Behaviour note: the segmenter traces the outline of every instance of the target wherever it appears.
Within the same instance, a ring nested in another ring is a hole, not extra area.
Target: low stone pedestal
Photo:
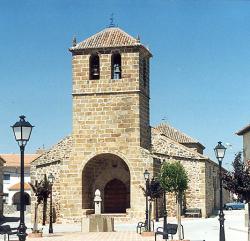
[[[82,219],[82,232],[113,232],[114,230],[114,219],[113,217],[109,217],[100,215],[95,214],[97,215],[91,215],[88,217]]]
[[[145,231],[141,233],[142,238],[143,237],[147,237],[154,236],[154,232],[149,232]]]
[[[40,232],[35,232],[37,233],[30,233],[29,232],[28,237],[33,238],[38,238],[42,237],[42,234],[44,233]]]

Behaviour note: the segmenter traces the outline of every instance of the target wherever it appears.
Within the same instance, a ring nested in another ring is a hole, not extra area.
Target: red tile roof
[[[20,154],[0,154],[0,159],[1,159],[6,162],[5,165],[5,166],[10,167],[19,167],[20,165]],[[25,154],[25,158],[24,163],[25,167],[29,167],[31,162],[40,156],[39,154]]]
[[[69,50],[73,52],[78,50],[87,49],[103,48],[112,47],[120,47],[137,46],[141,46],[147,50],[149,53],[149,51],[145,46],[140,43],[140,40],[133,37],[121,29],[117,27],[109,27],[111,28],[106,28],[103,30],[95,34],[83,41],[76,44],[76,46],[71,47]]]
[[[20,188],[20,183],[17,183],[13,185],[8,188],[8,189],[13,191],[14,190],[19,190]],[[25,182],[24,185],[24,190],[31,190],[31,188],[29,184]]]

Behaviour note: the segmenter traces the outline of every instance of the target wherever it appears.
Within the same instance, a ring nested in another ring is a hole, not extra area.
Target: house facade
[[[0,160],[1,160],[5,163],[3,169],[3,183],[4,203],[6,212],[10,212],[16,210],[15,204],[16,206],[18,202],[19,204],[20,190],[20,154],[0,154]],[[30,162],[40,156],[37,154],[25,154],[24,169],[24,178],[25,186],[24,184],[25,192],[25,203],[30,206],[31,194],[31,189],[28,183],[30,182]]]
[[[53,194],[54,206],[58,222],[78,222],[83,218],[93,212],[94,203],[93,202],[95,190],[100,189],[102,200],[102,212],[109,214],[120,213],[131,219],[143,218],[145,214],[145,198],[140,188],[146,184],[143,175],[146,168],[153,176],[158,175],[162,162],[167,161],[181,161],[188,172],[190,180],[189,190],[186,194],[185,202],[186,207],[197,207],[201,209],[203,218],[209,215],[218,204],[218,165],[203,155],[203,145],[166,124],[151,129],[149,122],[150,74],[150,59],[152,55],[147,47],[142,44],[139,39],[131,36],[119,28],[111,26],[79,43],[74,40],[70,51],[72,55],[72,65],[73,91],[72,95],[73,109],[72,117],[73,121],[72,134],[61,141],[34,161],[31,166],[31,176],[33,181],[42,179],[44,174],[54,173],[55,179],[53,187]],[[168,198],[168,205],[171,211],[175,204],[173,198]],[[175,135],[174,131],[180,133]]]
[[[238,136],[242,136],[243,138],[243,158],[246,163],[249,162],[250,162],[250,124],[249,124],[243,128],[236,133]]]

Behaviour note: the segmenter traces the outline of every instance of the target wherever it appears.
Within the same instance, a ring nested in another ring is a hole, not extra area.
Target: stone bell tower
[[[149,60],[151,56],[150,52],[141,44],[139,40],[132,37],[120,29],[115,27],[105,29],[82,42],[75,44],[70,50],[73,56],[73,133],[78,135],[80,131],[86,130],[87,137],[90,143],[102,142],[105,143],[125,142],[129,145],[136,146],[140,146],[144,148],[148,148],[150,144],[149,115]]]
[[[139,38],[132,37],[118,27],[109,27],[79,43],[74,40],[70,51],[72,55],[73,89],[73,131],[72,135],[73,145],[72,153],[69,164],[65,168],[65,180],[69,174],[73,176],[75,183],[71,190],[76,193],[73,198],[68,195],[61,207],[71,207],[69,215],[74,216],[84,215],[87,210],[93,209],[94,190],[100,189],[103,202],[102,211],[108,213],[121,212],[129,214],[136,213],[140,216],[144,211],[141,202],[145,199],[138,185],[144,185],[143,174],[145,168],[151,169],[149,150],[151,143],[151,136],[149,122],[149,60],[152,55],[146,47],[140,43]],[[119,188],[120,193],[116,193]]]

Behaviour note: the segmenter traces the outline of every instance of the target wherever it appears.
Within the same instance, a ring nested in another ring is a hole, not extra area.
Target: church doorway
[[[127,190],[125,184],[121,181],[117,179],[113,179],[107,183],[104,189],[104,212],[107,213],[125,213],[126,211],[126,202]]]
[[[82,172],[82,208],[88,210],[94,210],[94,195],[96,190],[99,189],[101,193],[102,203],[102,213],[125,213],[126,209],[130,208],[130,171],[128,166],[124,160],[118,156],[110,153],[103,153],[105,154],[100,154],[90,159],[85,166]]]

